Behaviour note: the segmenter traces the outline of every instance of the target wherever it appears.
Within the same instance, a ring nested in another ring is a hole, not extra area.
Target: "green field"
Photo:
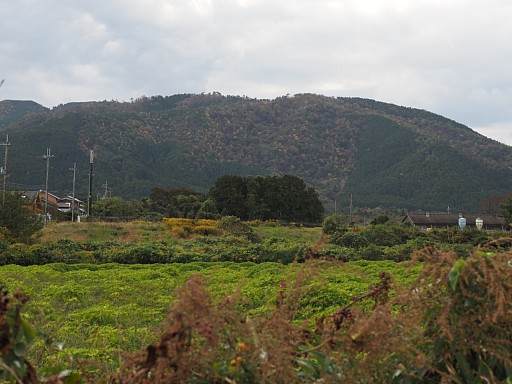
[[[349,302],[351,297],[366,292],[370,286],[378,281],[380,271],[389,271],[398,284],[408,284],[416,275],[417,269],[409,270],[406,265],[387,261],[381,262],[369,262],[359,261],[345,264],[318,262],[299,264],[284,265],[277,263],[204,263],[133,265],[108,264],[98,265],[83,264],[69,265],[60,263],[25,267],[11,265],[0,267],[0,284],[12,291],[21,290],[31,298],[25,309],[24,316],[56,343],[64,346],[62,351],[43,348],[42,342],[36,343],[31,353],[38,365],[67,365],[68,354],[81,358],[89,358],[102,364],[104,369],[111,371],[118,368],[123,352],[139,350],[157,339],[159,325],[165,317],[173,300],[173,291],[196,273],[204,277],[211,295],[220,300],[236,291],[240,292],[243,304],[241,309],[246,315],[255,316],[271,311],[281,282],[286,281],[289,288],[301,272],[308,278],[301,284],[303,294],[296,320],[309,320],[319,315],[332,313]],[[314,269],[315,273],[307,272]]]

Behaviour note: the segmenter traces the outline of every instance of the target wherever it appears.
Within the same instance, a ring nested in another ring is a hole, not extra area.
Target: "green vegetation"
[[[393,383],[482,382],[509,382],[512,378],[511,339],[512,309],[506,295],[512,287],[510,278],[512,238],[496,232],[454,228],[425,231],[378,216],[368,227],[347,227],[341,214],[327,217],[321,227],[282,226],[276,221],[245,222],[234,216],[211,219],[165,218],[157,222],[104,223],[100,222],[52,223],[27,243],[18,243],[4,228],[0,251],[0,378],[1,382],[122,383],[172,382],[203,383],[235,382],[246,383],[389,382]],[[14,194],[14,212],[28,213]],[[115,199],[103,208],[119,209],[124,203]]]
[[[502,203],[500,208],[506,222],[510,225],[512,225],[512,197],[510,197]]]
[[[401,263],[360,261],[343,264],[315,261],[304,264],[202,263],[141,266],[55,264],[29,267],[2,266],[0,284],[13,290],[20,286],[31,298],[19,316],[25,295],[18,294],[11,300],[3,290],[0,308],[0,326],[2,362],[0,373],[4,379],[37,384],[40,376],[53,380],[59,375],[63,383],[95,382],[132,383],[189,382],[216,383],[221,381],[282,383],[347,382],[435,383],[442,382],[505,382],[512,379],[512,368],[510,332],[512,311],[506,298],[510,288],[510,252],[457,259],[454,253],[430,252],[419,255],[423,261],[412,269]],[[36,337],[35,328],[44,331],[44,337]]]
[[[153,210],[159,214],[169,217],[189,218],[216,218],[214,217],[206,217],[208,212],[215,216],[216,208],[206,209],[208,207],[208,203],[205,204],[206,198],[204,194],[188,188],[181,188],[169,190],[165,190],[164,188],[153,188],[149,197]],[[198,217],[201,210],[203,217]]]
[[[77,363],[90,360],[101,362],[101,369],[110,372],[119,366],[123,352],[133,352],[157,340],[159,324],[163,321],[171,303],[175,300],[174,290],[182,285],[193,275],[200,274],[208,283],[210,293],[215,300],[221,300],[228,295],[237,295],[244,314],[257,317],[273,310],[273,304],[280,290],[280,282],[287,281],[291,283],[304,268],[308,270],[314,267],[293,264],[288,266],[274,263],[197,263],[162,265],[141,265],[125,266],[114,264],[100,265],[82,264],[78,265],[54,264],[43,266],[21,267],[12,265],[1,267],[0,284],[13,292],[20,289],[31,298],[24,312],[25,319],[44,332],[46,337],[65,347],[61,350],[51,348],[47,351],[42,343],[36,343],[30,351],[29,356],[38,367],[50,366],[64,369],[69,363],[68,358],[71,354]],[[391,272],[399,285],[408,284],[418,270],[411,273],[405,265],[384,262],[371,265],[357,262],[346,266],[339,265],[330,267],[318,265],[319,270],[309,276],[302,289],[308,293],[298,308],[297,321],[333,312],[339,307],[349,302],[352,295],[364,293],[371,285],[377,282],[379,273],[384,270]]]
[[[23,196],[19,193],[15,192],[8,192],[1,196],[0,197],[0,244],[3,242],[5,247],[5,242],[14,240],[18,242],[27,242],[30,238],[34,234],[43,227],[43,221],[37,214],[27,208],[24,204]],[[2,245],[0,245],[0,251],[2,249]]]
[[[283,176],[252,177],[224,176],[219,178],[211,189],[209,193],[216,206],[216,210],[223,216],[236,216],[243,220],[281,220],[293,222],[304,222],[317,223],[322,220],[324,209],[316,191],[311,187],[307,187],[303,180],[295,176],[287,175]]]
[[[311,187],[307,187],[303,180],[295,176],[242,177],[225,175],[219,178],[214,185],[206,195],[188,188],[182,188],[167,190],[160,188],[153,188],[149,198],[141,200],[124,200],[119,197],[106,198],[93,204],[93,213],[96,218],[121,220],[120,219],[156,217],[171,217],[197,219],[217,219],[223,216],[235,216],[243,220],[274,220],[316,223],[320,222],[323,216],[324,209],[316,191]]]
[[[387,221],[382,224],[376,224],[365,227],[350,228],[342,224],[333,231],[329,239],[330,247],[320,251],[321,254],[328,254],[342,260],[386,260],[403,261],[412,259],[413,253],[426,247],[432,247],[456,252],[460,257],[464,257],[479,249],[493,250],[497,247],[501,249],[509,249],[512,245],[509,237],[498,245],[493,245],[495,240],[503,237],[503,232],[482,231],[474,228],[466,228],[462,230],[457,227],[424,231],[409,225]]]
[[[75,264],[80,263],[104,264],[114,262],[123,264],[174,263],[231,261],[236,262],[278,262],[283,263],[302,262],[310,258],[324,258],[343,261],[360,260],[381,260],[404,261],[411,259],[414,252],[427,247],[435,247],[456,252],[461,258],[477,250],[509,249],[512,244],[511,240],[503,237],[503,232],[491,232],[468,228],[462,230],[457,227],[439,230],[423,231],[411,226],[390,221],[365,227],[348,227],[342,223],[333,230],[333,225],[327,226],[330,234],[325,236],[321,227],[311,228],[280,225],[276,222],[243,222],[237,217],[230,216],[217,220],[168,218],[158,222],[103,223],[99,222],[81,223],[55,223],[47,227],[35,244],[25,244],[4,240],[0,253],[0,264],[37,265],[59,262]]]

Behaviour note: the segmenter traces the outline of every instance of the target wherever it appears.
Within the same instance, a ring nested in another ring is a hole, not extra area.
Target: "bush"
[[[364,233],[369,242],[381,246],[393,246],[406,243],[409,239],[410,240],[424,235],[419,229],[408,225],[391,222],[386,222],[388,223],[369,226],[364,229]]]
[[[390,217],[384,214],[380,214],[382,215],[379,215],[369,223],[372,225],[374,225],[383,224],[390,221]]]
[[[359,249],[370,244],[365,234],[361,232],[343,232],[337,231],[331,238],[331,242],[339,246],[352,248]]]
[[[368,244],[368,245],[359,249],[358,255],[358,259],[373,261],[383,260],[385,259],[384,255],[384,251],[383,247],[381,247],[375,244]]]
[[[253,242],[257,242],[260,241],[259,237],[254,231],[251,226],[243,222],[238,218],[234,216],[226,216],[219,219],[218,227],[230,235],[244,237]]]
[[[347,247],[342,247],[332,244],[327,244],[320,249],[316,251],[315,256],[319,258],[333,259],[346,262],[348,261],[357,259],[357,254],[359,253],[355,249]]]
[[[342,215],[338,214],[334,214],[329,216],[328,216],[323,220],[322,227],[323,233],[327,234],[328,235],[334,234],[338,228],[344,225],[344,220]]]

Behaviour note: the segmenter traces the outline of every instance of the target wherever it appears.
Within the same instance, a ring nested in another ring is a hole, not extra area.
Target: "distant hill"
[[[147,196],[153,187],[173,188],[185,186],[206,192],[222,174],[242,175],[295,174],[319,191],[328,210],[337,199],[338,207],[347,206],[351,195],[354,207],[388,207],[433,210],[475,210],[477,203],[491,195],[500,195],[512,192],[512,148],[489,139],[456,122],[426,111],[358,98],[336,98],[307,94],[264,100],[214,94],[144,97],[128,103],[109,101],[64,104],[50,110],[31,102],[0,101],[0,134],[8,132],[11,145],[9,151],[9,184],[11,188],[34,189],[43,187],[45,182],[45,162],[41,159],[49,146],[54,157],[50,163],[49,189],[60,195],[72,189],[72,164],[77,163],[77,195],[84,200],[87,196],[90,148],[95,151],[93,185],[95,195],[118,195],[126,198]]]
[[[44,112],[48,111],[48,109],[32,101],[6,100],[0,102],[0,127],[7,126],[20,120],[25,117],[35,113]]]

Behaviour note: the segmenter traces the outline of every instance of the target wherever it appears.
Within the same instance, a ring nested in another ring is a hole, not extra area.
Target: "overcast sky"
[[[357,96],[431,111],[460,122],[490,138],[512,145],[512,1],[507,0],[61,0],[0,0],[0,79],[6,79],[0,91],[0,99],[33,100],[47,107],[74,101],[111,100],[127,101],[142,96],[208,92],[264,98],[308,92],[330,96]]]

